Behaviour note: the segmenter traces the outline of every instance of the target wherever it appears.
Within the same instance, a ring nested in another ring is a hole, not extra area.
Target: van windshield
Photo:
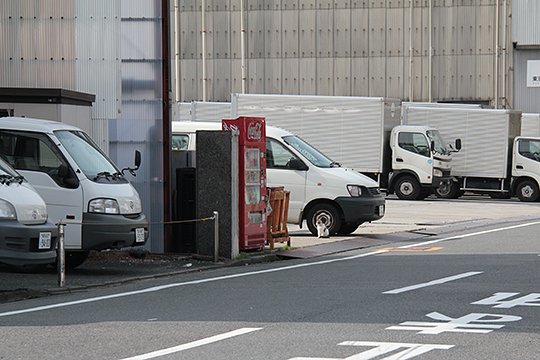
[[[124,182],[126,181],[116,167],[102,152],[87,134],[81,131],[69,130],[61,130],[53,132],[57,138],[77,164],[78,168],[83,172],[88,179],[98,182]]]
[[[296,150],[309,161],[314,165],[318,167],[328,168],[332,167],[336,167],[340,166],[340,164],[331,160],[319,151],[310,145],[300,138],[293,135],[285,136],[282,138],[285,142]]]

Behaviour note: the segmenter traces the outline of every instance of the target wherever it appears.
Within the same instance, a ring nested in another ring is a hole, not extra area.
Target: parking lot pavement
[[[431,198],[421,201],[405,201],[392,197],[387,199],[385,216],[378,221],[361,225],[353,234],[346,236],[335,236],[325,239],[320,239],[310,234],[306,227],[302,229],[293,225],[288,226],[291,237],[291,248],[285,248],[283,244],[276,244],[276,249],[273,253],[267,248],[264,252],[245,254],[235,261],[216,263],[180,255],[162,255],[138,253],[135,257],[124,251],[109,251],[92,253],[88,260],[76,269],[66,272],[66,289],[57,288],[58,281],[56,271],[52,267],[39,273],[19,272],[0,265],[0,302],[13,301],[33,297],[50,295],[55,293],[116,284],[124,282],[201,270],[215,267],[274,260],[279,257],[275,254],[283,254],[303,248],[302,256],[318,256],[324,253],[344,251],[351,249],[352,240],[364,239],[361,245],[355,244],[356,248],[376,246],[404,235],[423,236],[440,233],[452,229],[466,229],[486,224],[521,219],[540,219],[540,203],[522,203],[516,200],[493,200],[488,197],[476,196],[470,196],[455,200],[446,200]]]

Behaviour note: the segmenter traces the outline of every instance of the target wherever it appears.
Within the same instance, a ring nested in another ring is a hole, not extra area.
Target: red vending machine
[[[265,119],[256,117],[240,117],[236,119],[222,119],[223,130],[233,131],[239,133],[239,251],[260,249],[264,248],[266,237],[266,204],[267,200],[266,179],[266,161],[265,157],[266,151]]]

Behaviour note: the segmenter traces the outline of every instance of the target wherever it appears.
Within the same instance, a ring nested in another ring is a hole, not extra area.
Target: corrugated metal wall
[[[120,31],[120,0],[60,0],[38,1],[2,0],[0,4],[0,43],[2,47],[0,54],[0,86],[13,87],[60,88],[96,94],[96,101],[92,109],[91,135],[107,153],[109,140],[107,120],[117,118],[120,108]]]
[[[540,15],[540,1],[536,0],[514,0],[512,3],[512,11],[514,19],[512,24],[513,42],[515,42],[517,46],[533,46],[540,47],[540,23],[539,19]]]
[[[540,73],[528,74],[528,64],[531,60],[536,62],[540,61],[540,0],[521,0],[512,2],[512,41],[516,44],[517,48],[514,52],[514,79],[513,88],[515,101],[514,102],[515,108],[528,112],[536,113],[540,112],[540,87],[528,86],[527,79],[533,75],[540,76]]]
[[[152,223],[150,227],[150,240],[146,246],[153,252],[163,252],[163,225],[158,224],[164,220],[163,197],[163,127],[162,62],[161,45],[161,2],[157,0],[121,0],[121,56],[122,90],[121,107],[122,111],[121,118],[110,123],[111,155],[119,166],[133,165],[135,149],[142,152],[142,163],[136,177],[129,178],[140,194],[144,212]]]
[[[379,96],[408,99],[412,88],[414,101],[429,101],[429,0],[413,0],[411,17],[411,2],[401,0],[356,1],[342,0],[295,0],[291,1],[271,0],[245,1],[247,93],[262,93]],[[432,99],[451,101],[492,100],[494,96],[496,0],[432,0]],[[209,101],[229,101],[231,92],[241,92],[240,0],[215,0],[206,2],[206,20],[207,96]],[[202,77],[201,4],[192,0],[179,0],[179,30],[178,45],[180,60],[179,101],[202,100]],[[410,47],[413,52],[411,67]]]

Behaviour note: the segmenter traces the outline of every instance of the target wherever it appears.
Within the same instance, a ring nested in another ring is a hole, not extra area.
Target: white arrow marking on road
[[[397,294],[417,289],[426,287],[440,284],[468,277],[484,273],[483,272],[475,271],[460,274],[439,279],[430,281],[425,283],[418,284],[396,289],[383,292],[383,294]]]
[[[242,328],[237,330],[232,331],[214,336],[173,347],[152,352],[132,357],[121,359],[124,360],[143,360],[150,359],[171,354],[201,346],[206,345],[226,339],[245,334],[259,330],[263,328]]]

